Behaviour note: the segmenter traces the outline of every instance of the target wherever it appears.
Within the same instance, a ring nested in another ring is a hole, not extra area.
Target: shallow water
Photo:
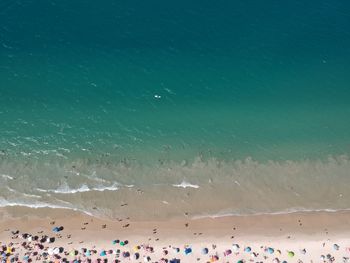
[[[101,215],[116,216],[124,213],[115,202],[135,202],[133,211],[141,217],[150,215],[144,207],[164,201],[172,204],[161,211],[164,215],[175,216],[191,209],[193,215],[263,213],[297,210],[347,209],[349,202],[345,187],[349,181],[350,121],[349,63],[350,59],[350,4],[346,1],[289,1],[282,3],[270,0],[260,4],[247,1],[203,1],[167,3],[161,1],[141,2],[104,1],[98,3],[91,1],[3,1],[0,6],[0,183],[0,202],[2,206],[15,205],[67,207]],[[213,202],[200,205],[209,192]],[[139,195],[145,196],[143,201],[136,202]]]

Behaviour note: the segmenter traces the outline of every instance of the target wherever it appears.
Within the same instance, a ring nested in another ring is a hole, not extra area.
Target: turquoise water
[[[262,188],[272,193],[269,206],[258,205],[250,210],[257,212],[277,212],[295,208],[316,209],[346,209],[349,198],[342,201],[331,199],[340,194],[341,185],[349,182],[350,107],[350,3],[346,1],[245,1],[146,1],[31,1],[30,0],[0,2],[0,138],[2,186],[0,201],[3,205],[22,204],[36,206],[63,206],[87,211],[90,206],[84,203],[97,196],[80,196],[86,192],[99,190],[104,192],[104,201],[126,186],[151,187],[160,183],[166,185],[189,182],[201,188],[190,188],[195,192],[213,183],[216,190],[226,183],[245,179],[248,187],[241,194]],[[306,189],[300,202],[288,196],[279,206],[272,199],[289,187],[292,182],[309,185],[314,183],[316,175],[327,194],[331,183],[334,194],[327,202]],[[232,208],[228,203],[218,211],[211,209],[202,213],[233,212],[246,212],[245,206]],[[275,184],[259,182],[259,175],[273,176]],[[63,192],[69,196],[68,201],[61,194],[52,199],[52,191]],[[290,178],[290,161],[299,178]],[[237,164],[241,159],[247,172],[243,173]],[[227,188],[226,199],[235,198]],[[172,176],[166,175],[169,170],[174,171]],[[69,201],[79,195],[79,200]],[[110,204],[107,209],[115,211]]]

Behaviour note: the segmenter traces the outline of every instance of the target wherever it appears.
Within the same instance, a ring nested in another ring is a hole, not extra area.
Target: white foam
[[[6,174],[1,174],[0,176],[5,179],[9,180],[13,180],[15,178],[11,176]]]
[[[30,194],[22,193],[23,196],[34,198],[41,198],[41,196]]]
[[[193,216],[192,219],[195,220],[199,219],[212,218],[212,219],[225,217],[238,216],[251,216],[272,215],[282,215],[286,214],[303,213],[311,213],[320,212],[333,213],[346,211],[350,211],[350,208],[340,209],[327,209],[329,208],[321,209],[315,209],[295,208],[291,208],[289,209],[288,209],[276,212],[259,212],[253,213],[255,212],[249,213],[233,213],[235,212],[230,213],[226,213],[208,214]]]
[[[72,194],[77,193],[86,192],[90,191],[90,188],[86,185],[84,184],[80,186],[80,187],[76,189],[72,189],[68,186],[65,184],[54,190],[47,190],[50,192],[57,193],[68,194]]]
[[[194,184],[189,183],[185,181],[183,181],[179,184],[173,184],[174,187],[187,188],[195,188],[195,189],[199,188],[199,186]]]
[[[46,192],[45,193],[50,191],[48,190],[43,189],[39,188],[36,188],[36,191],[42,192]]]
[[[41,198],[41,196],[30,194],[19,192],[18,191],[13,189],[8,186],[7,185],[6,189],[13,193],[15,193],[19,195],[22,195],[26,197],[35,198]]]
[[[85,184],[82,185],[78,188],[73,189],[71,188],[66,184],[61,185],[59,188],[55,189],[50,189],[46,190],[44,189],[38,188],[35,190],[42,192],[49,192],[59,194],[71,194],[87,192],[92,191],[101,191],[99,192],[108,191],[115,191],[119,189],[119,184],[117,183],[113,183],[112,185],[108,186],[102,185],[94,187],[89,187]]]
[[[112,184],[114,185],[109,186],[105,186],[95,187],[90,190],[99,191],[115,191],[119,189],[119,188],[117,183]]]
[[[10,202],[2,198],[0,198],[0,207],[26,207],[36,209],[43,208],[62,209],[67,209],[79,212],[92,216],[93,214],[83,210],[77,208],[71,207],[62,206],[50,204],[42,202],[30,203],[20,202],[22,201],[16,202]]]

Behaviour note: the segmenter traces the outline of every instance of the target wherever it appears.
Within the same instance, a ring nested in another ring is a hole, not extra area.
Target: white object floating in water
[[[156,94],[155,93],[154,98],[159,99],[161,99],[161,96]]]

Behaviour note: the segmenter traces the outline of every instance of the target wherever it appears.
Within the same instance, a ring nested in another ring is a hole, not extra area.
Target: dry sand
[[[56,238],[55,242],[46,245],[49,247],[63,247],[66,251],[95,248],[98,252],[109,249],[127,251],[133,256],[135,245],[151,245],[154,249],[154,253],[140,251],[141,260],[127,259],[121,258],[121,262],[143,262],[143,254],[151,257],[151,262],[160,262],[161,257],[169,259],[177,258],[184,262],[210,262],[210,255],[217,255],[219,258],[217,262],[237,262],[241,260],[248,262],[272,262],[276,258],[290,262],[322,262],[321,255],[334,257],[335,262],[346,262],[346,258],[350,256],[350,212],[314,212],[273,215],[241,216],[235,216],[216,218],[191,219],[190,215],[184,215],[183,219],[163,221],[135,221],[127,216],[113,221],[101,219],[62,209],[32,209],[19,207],[1,208],[0,239],[3,244],[24,242],[20,238],[12,239],[11,231],[18,230],[22,233],[29,233],[33,235],[48,235]],[[239,244],[240,248],[237,252],[225,257],[223,252],[228,249],[234,250],[232,244]],[[128,245],[112,244],[112,240],[128,240]],[[64,230],[58,233],[51,231],[54,226],[63,226]],[[185,246],[191,247],[193,252],[188,255],[183,254]],[[209,254],[204,256],[200,250],[205,247],[209,249]],[[274,248],[274,253],[270,254],[264,250],[269,247]],[[292,258],[288,256],[288,251],[292,251],[296,254]],[[105,256],[111,263],[115,255]],[[163,256],[164,247],[169,251],[169,255]],[[248,245],[251,249],[250,253],[243,251]],[[173,248],[180,248],[180,252],[176,253]],[[339,245],[339,250],[335,249],[334,244]],[[256,253],[257,257],[252,256],[252,252]],[[67,256],[70,261],[75,258]],[[304,255],[303,249],[307,250]],[[325,262],[330,262],[327,258]]]

